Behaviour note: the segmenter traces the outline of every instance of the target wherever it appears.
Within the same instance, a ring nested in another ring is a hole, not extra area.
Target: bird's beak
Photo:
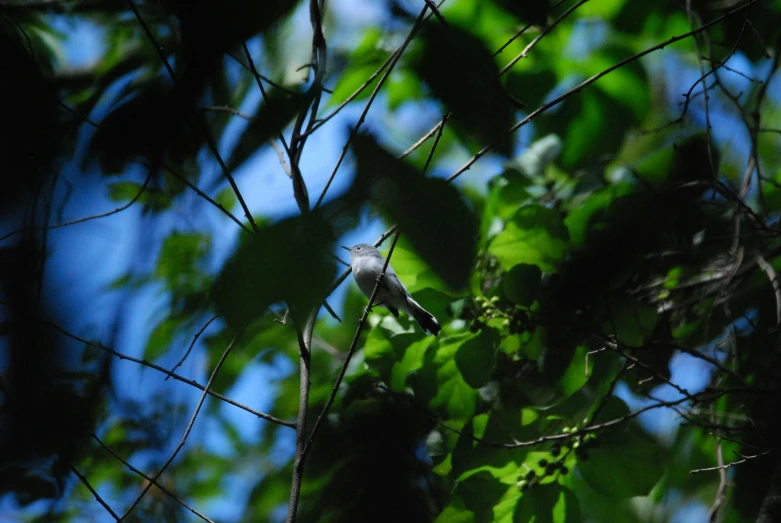
[[[348,252],[352,250],[348,247],[344,246],[339,246],[342,248],[348,251]]]

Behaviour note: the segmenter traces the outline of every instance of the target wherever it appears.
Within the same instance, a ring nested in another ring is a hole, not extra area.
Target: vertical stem
[[[311,340],[318,309],[316,308],[311,312],[302,332],[299,330],[298,334],[300,354],[300,386],[299,409],[296,426],[296,446],[290,498],[286,523],[294,523],[296,518],[305,461],[306,431],[308,404],[310,385]]]

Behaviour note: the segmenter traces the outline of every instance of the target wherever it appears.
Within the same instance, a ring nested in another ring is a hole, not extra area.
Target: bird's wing
[[[406,288],[400,280],[395,272],[391,266],[389,266],[386,272],[386,276],[389,281],[389,285],[394,285],[402,291],[404,295],[409,296],[410,295]]]

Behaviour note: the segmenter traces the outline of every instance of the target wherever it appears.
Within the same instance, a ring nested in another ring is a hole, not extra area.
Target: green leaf
[[[583,8],[578,10],[577,15],[584,17],[595,17],[605,19],[611,19],[619,13],[626,2],[626,0],[604,0],[599,2],[593,3],[590,2],[583,6]]]
[[[422,366],[425,353],[436,338],[429,336],[421,338],[420,330],[410,322],[405,329],[395,317],[388,315],[383,317],[380,323],[369,332],[364,348],[364,358],[367,366],[378,373],[382,379],[389,383],[391,390],[404,391],[407,379],[411,373],[417,370]]]
[[[435,521],[435,523],[475,523],[476,521],[475,515],[464,507],[464,501],[458,496],[453,496],[450,501],[450,503],[439,515]]]
[[[427,262],[414,252],[412,245],[402,236],[395,247],[392,258],[391,264],[395,271],[410,293],[417,296],[419,292],[425,289],[434,289],[441,292],[449,290],[447,286],[431,269]],[[382,251],[383,255],[387,256],[386,252]],[[427,310],[429,309],[424,305]]]
[[[565,221],[571,240],[570,242],[573,249],[582,249],[586,247],[588,237],[592,223],[596,221],[603,216],[609,205],[617,198],[630,192],[632,188],[628,183],[610,186],[593,193],[582,203],[570,211]]]
[[[135,198],[140,198],[139,194],[143,189],[141,184],[134,182],[125,181],[123,182],[116,182],[109,184],[109,199],[116,202],[126,202]]]
[[[658,317],[657,308],[642,304],[626,295],[618,295],[610,298],[605,309],[606,320],[602,322],[602,331],[609,336],[616,336],[620,343],[634,347],[641,346],[654,330]]]
[[[482,234],[487,235],[493,222],[498,218],[508,220],[516,213],[519,207],[530,200],[531,196],[527,190],[531,182],[525,175],[515,170],[508,170],[490,180],[491,191],[483,213],[483,227]]]
[[[493,329],[482,329],[479,333],[458,341],[459,346],[455,355],[455,363],[465,382],[473,388],[478,389],[487,383],[493,373],[495,362],[498,339],[498,333]]]
[[[141,184],[134,182],[125,181],[111,183],[108,187],[109,191],[108,195],[110,200],[117,202],[126,203],[133,201],[143,204],[148,208],[157,211],[165,209],[170,206],[172,202],[172,198],[159,189],[148,185],[145,187]]]
[[[515,165],[528,177],[538,177],[543,175],[546,168],[560,155],[562,148],[562,140],[557,134],[549,134],[532,143],[519,157],[512,162]]]
[[[359,136],[355,139],[354,150],[358,165],[358,172],[353,187],[345,199],[361,202],[368,199],[386,214],[391,221],[397,223],[401,233],[413,247],[416,253],[453,289],[461,289],[465,287],[472,272],[476,247],[477,222],[456,188],[444,180],[424,177],[411,166],[397,159],[381,148],[371,138]]]
[[[605,496],[613,498],[621,498],[647,495],[662,476],[666,467],[662,448],[652,437],[647,434],[633,421],[628,421],[615,428],[598,434],[599,446],[589,450],[589,459],[578,463],[578,470],[587,483],[596,491]],[[628,407],[619,398],[609,397],[595,423],[605,422],[621,418],[629,413]]]
[[[425,356],[423,365],[419,372],[419,377],[417,390],[422,398],[429,403],[431,409],[451,419],[460,420],[466,420],[474,414],[477,397],[477,391],[464,380],[455,362],[455,356],[463,341],[471,335],[467,334],[440,341],[438,345],[429,349]]]
[[[225,264],[214,286],[214,300],[216,309],[232,329],[239,331],[262,316],[270,305],[285,302],[293,314],[307,314],[310,309],[321,304],[335,275],[335,264],[330,255],[332,251],[333,233],[318,213],[285,220],[264,228],[250,237],[242,244]]]
[[[513,523],[576,523],[580,521],[580,513],[577,500],[572,492],[564,487],[553,483],[542,485],[537,485],[527,490],[517,504],[514,514]]]
[[[509,270],[514,266],[522,263],[536,265],[544,272],[557,272],[565,260],[568,249],[568,231],[556,211],[534,204],[520,208],[511,221],[507,223],[506,228],[494,238],[489,247],[489,252],[494,255],[505,270]]]
[[[237,203],[237,199],[235,191],[230,187],[226,187],[219,192],[215,198],[216,202],[221,205],[227,210],[229,210]]]
[[[574,169],[578,167],[584,162],[597,156],[617,149],[623,141],[632,121],[630,117],[631,113],[613,99],[607,96],[600,91],[584,91],[582,96],[568,98],[565,104],[573,107],[562,107],[561,111],[574,116],[567,124],[561,161],[562,166],[566,169]]]
[[[389,77],[387,87],[387,101],[389,110],[395,110],[402,104],[408,101],[414,101],[420,99],[423,92],[422,86],[418,77],[410,72],[402,69],[403,70],[394,70]]]
[[[482,471],[458,483],[456,489],[456,493],[462,498],[467,509],[476,515],[478,521],[492,521],[494,508],[509,490],[507,485],[501,482],[486,471]]]
[[[533,303],[540,286],[542,273],[540,269],[537,265],[519,264],[510,269],[503,279],[503,290],[508,299],[517,305],[528,307]]]
[[[377,61],[363,65],[351,67],[342,74],[333,89],[333,92],[329,98],[329,105],[336,105],[342,103],[358,89],[363,86],[372,75],[376,73],[381,62]],[[383,74],[379,74],[367,85],[363,89],[352,101],[356,101],[368,98],[376,86]]]
[[[404,356],[401,361],[393,365],[391,372],[391,390],[395,390],[400,392],[404,390],[407,384],[407,381],[412,374],[423,366],[423,360],[429,348],[434,342],[435,338],[431,335],[426,337],[411,344],[404,353]]]
[[[512,125],[516,109],[511,103],[499,80],[498,69],[491,53],[476,36],[455,26],[443,26],[439,24],[428,24],[422,34],[425,45],[423,52],[415,66],[416,71],[434,93],[453,113],[453,120],[457,128],[465,134],[474,136],[484,144],[493,142],[495,150],[508,157],[512,151],[512,140],[502,139],[498,141]]]
[[[148,361],[153,361],[165,353],[170,347],[175,337],[176,331],[182,324],[181,318],[167,318],[159,323],[158,323],[150,335],[144,351],[144,359]]]
[[[196,264],[209,253],[211,237],[200,233],[183,233],[175,232],[167,237],[163,242],[155,270],[155,276],[173,282],[189,277],[195,272]]]

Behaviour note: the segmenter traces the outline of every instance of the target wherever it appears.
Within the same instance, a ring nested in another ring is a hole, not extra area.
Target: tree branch
[[[233,346],[236,339],[235,337],[227,347],[211,375],[209,380],[186,429],[179,443],[168,459],[160,469],[146,484],[142,491],[134,502],[127,510],[120,520],[121,521],[128,517],[149,490],[153,484],[155,484],[165,470],[173,461],[185,444],[210,388],[217,374]]]

